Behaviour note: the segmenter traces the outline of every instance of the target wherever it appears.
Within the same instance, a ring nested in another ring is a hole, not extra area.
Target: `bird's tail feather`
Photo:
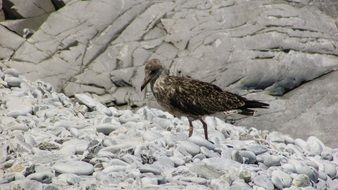
[[[248,108],[268,108],[269,104],[261,102],[254,100],[246,100],[245,103],[246,104],[242,107],[240,109],[238,113],[242,115],[250,116],[254,115],[255,111],[251,109]]]
[[[245,103],[244,108],[268,108],[269,106],[269,104],[261,102],[254,100],[246,100]]]

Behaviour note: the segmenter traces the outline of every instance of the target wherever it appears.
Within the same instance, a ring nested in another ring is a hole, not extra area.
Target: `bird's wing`
[[[170,100],[170,104],[177,109],[184,113],[189,113],[195,115],[205,115],[212,114],[216,112],[225,111],[230,109],[234,109],[244,105],[244,101],[238,95],[223,91],[218,86],[205,82],[177,77],[173,77],[172,80],[173,85],[170,87],[174,88],[174,93],[171,94]]]

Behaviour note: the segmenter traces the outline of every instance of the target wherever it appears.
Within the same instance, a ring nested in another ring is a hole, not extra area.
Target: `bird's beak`
[[[150,81],[152,78],[150,75],[147,75],[144,79],[144,81],[141,87],[141,91],[143,91],[143,90]]]

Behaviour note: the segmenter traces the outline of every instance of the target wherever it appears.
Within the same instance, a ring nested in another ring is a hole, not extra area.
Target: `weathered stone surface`
[[[256,117],[236,119],[237,125],[248,125],[262,129],[275,129],[291,134],[295,137],[317,136],[330,146],[337,146],[334,142],[337,129],[334,125],[338,110],[337,84],[337,68],[338,64],[337,37],[338,32],[335,18],[337,18],[337,2],[333,0],[309,1],[273,1],[269,0],[255,1],[240,0],[214,1],[185,1],[118,0],[114,1],[106,0],[88,1],[76,0],[52,1],[36,0],[23,3],[19,0],[7,0],[16,6],[5,5],[14,18],[38,19],[39,16],[50,15],[40,27],[42,19],[37,23],[30,20],[7,21],[3,24],[20,34],[27,25],[37,31],[26,41],[17,36],[3,38],[9,31],[0,27],[0,59],[10,59],[4,62],[25,74],[31,80],[39,79],[52,83],[58,90],[70,95],[81,93],[90,93],[102,96],[110,93],[109,101],[119,105],[140,105],[144,102],[145,94],[138,91],[143,77],[143,63],[150,58],[159,58],[169,69],[172,74],[190,76],[197,79],[214,83],[224,89],[260,99],[271,104],[270,110],[261,111]],[[264,92],[250,93],[250,90],[265,90]],[[49,14],[55,10],[54,6],[58,9],[55,13]]]
[[[54,11],[55,9],[51,1],[41,0],[32,0],[28,1],[14,0],[5,0],[7,1],[3,1],[3,8],[6,12],[6,16],[10,19],[27,18],[37,17],[46,14],[48,14]]]

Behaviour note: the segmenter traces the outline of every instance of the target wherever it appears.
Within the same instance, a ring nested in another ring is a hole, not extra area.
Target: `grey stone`
[[[252,145],[248,145],[250,146],[245,147],[245,149],[250,151],[256,154],[257,155],[262,154],[268,151],[268,148],[262,145],[254,144]]]
[[[322,152],[324,147],[322,142],[317,138],[313,136],[310,136],[307,140],[307,148],[308,150],[311,155],[320,155]]]
[[[292,184],[293,185],[297,187],[305,187],[310,185],[311,183],[310,184],[310,179],[307,175],[303,174],[299,174],[301,175],[298,175],[293,179]]]
[[[58,180],[60,180],[70,185],[75,185],[80,183],[81,179],[78,175],[70,173],[62,173],[64,174],[60,174],[58,177]]]
[[[200,146],[203,146],[209,149],[213,150],[215,147],[215,145],[208,141],[204,138],[200,136],[196,135],[192,136],[189,139],[189,141],[194,143]]]
[[[85,94],[75,94],[75,98],[76,98],[82,103],[89,107],[89,108],[94,109],[101,112],[107,114],[105,115],[111,116],[112,114],[110,110],[105,106],[98,101]]]
[[[139,168],[139,169],[141,173],[152,173],[156,175],[160,174],[161,173],[160,170],[152,166],[148,165],[144,165]]]
[[[271,179],[274,185],[279,189],[287,188],[291,186],[292,180],[292,179],[289,174],[286,173],[280,170],[274,170],[271,175]]]
[[[8,86],[13,87],[20,87],[22,81],[23,80],[17,77],[14,77],[6,75],[5,74],[5,78],[4,80],[7,84]]]
[[[13,117],[24,116],[29,114],[32,113],[32,101],[30,98],[20,97],[16,97],[12,96],[7,98],[6,102],[7,110],[8,108],[7,116]]]
[[[249,151],[242,151],[234,150],[232,153],[232,159],[238,162],[242,163],[251,164],[256,163],[256,156],[253,152]]]
[[[322,165],[324,165],[324,171],[326,174],[332,178],[335,178],[337,175],[337,165],[329,162],[326,162]]]
[[[235,182],[230,186],[229,190],[250,190],[252,189],[248,184],[241,182]]]
[[[180,142],[181,147],[189,153],[189,154],[194,155],[198,154],[200,151],[200,147],[197,145],[191,142],[187,141],[184,141]]]
[[[70,161],[60,161],[54,164],[53,168],[54,168],[56,172],[63,173],[70,173],[80,175],[88,175],[94,172],[94,168],[92,165],[82,161],[68,160]]]
[[[198,175],[207,179],[214,179],[219,177],[223,174],[222,173],[209,166],[202,164],[195,164],[188,169]]]
[[[30,175],[27,176],[27,179],[34,180],[38,181],[42,183],[46,183],[48,184],[52,182],[52,177],[55,177],[50,173],[45,173],[41,172],[39,173],[34,173]]]
[[[108,124],[100,124],[95,126],[95,127],[97,131],[98,132],[102,133],[106,135],[108,135],[113,131],[119,128],[121,124],[118,122],[114,123]]]
[[[257,185],[258,186],[262,187],[266,189],[270,189],[273,190],[274,188],[274,186],[271,180],[268,176],[261,174],[263,175],[258,175],[253,178],[253,183]]]
[[[257,160],[261,162],[268,167],[275,166],[280,166],[281,164],[281,157],[273,155],[263,154],[257,156]]]

